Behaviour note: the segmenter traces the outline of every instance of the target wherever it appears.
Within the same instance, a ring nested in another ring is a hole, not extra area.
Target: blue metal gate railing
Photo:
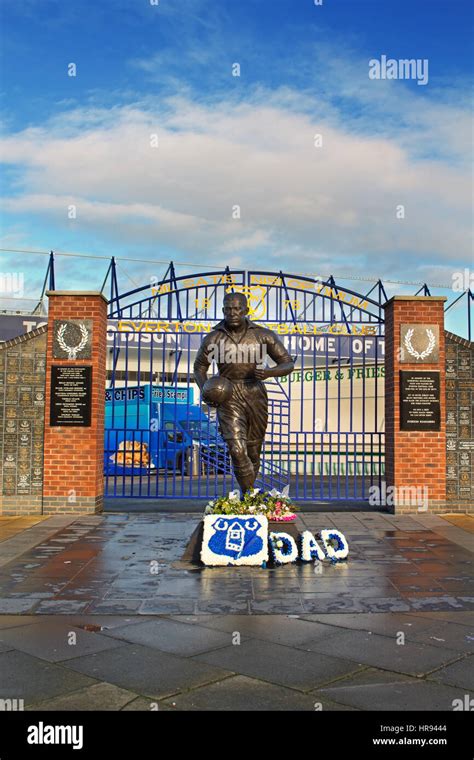
[[[251,318],[277,331],[296,361],[292,376],[266,382],[269,401],[269,422],[262,452],[261,469],[256,485],[265,489],[289,487],[291,496],[299,500],[367,500],[372,486],[380,487],[384,476],[384,387],[383,286],[378,288],[378,300],[372,299],[372,290],[365,296],[340,288],[332,277],[324,283],[309,278],[272,272],[221,271],[177,278],[171,263],[162,281],[119,295],[115,284],[110,300],[108,343],[108,386],[106,390],[105,472],[105,497],[184,499],[210,499],[236,488],[229,455],[218,430],[214,411],[202,405],[192,375],[194,358],[204,336],[221,318],[222,299],[228,290],[243,291],[250,297]]]

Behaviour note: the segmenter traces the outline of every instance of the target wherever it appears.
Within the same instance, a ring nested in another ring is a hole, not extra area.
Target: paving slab
[[[301,646],[306,650],[332,656],[343,657],[358,664],[363,664],[409,675],[424,675],[459,658],[461,654],[452,650],[410,642],[405,636],[405,644],[397,643],[397,637],[391,637],[374,634],[364,631],[352,631],[341,632],[327,640],[319,638],[315,641]]]
[[[205,614],[209,613],[218,614],[231,614],[235,612],[245,614],[249,613],[253,603],[251,598],[243,598],[239,599],[227,598],[217,599],[213,600],[208,598],[204,599],[199,598],[195,604],[196,611]],[[275,608],[272,608],[274,612],[294,611],[294,607],[299,605],[297,599],[295,603],[286,598],[282,601],[275,600]],[[192,610],[182,609],[181,612],[188,612]],[[263,601],[261,604],[266,605]],[[284,605],[285,609],[281,609]],[[143,609],[146,610],[146,605]]]
[[[302,619],[343,629],[352,629],[381,634],[394,637],[400,632],[404,632],[407,637],[411,639],[415,631],[423,631],[430,628],[433,623],[432,619],[426,619],[414,616],[407,613],[375,613],[341,614],[322,614],[304,615]]]
[[[463,625],[471,627],[474,626],[474,611],[462,610],[455,609],[448,612],[444,611],[419,611],[406,613],[409,618],[414,617],[427,620],[446,620],[455,622],[458,625]]]
[[[464,690],[426,680],[410,679],[400,680],[398,674],[385,671],[367,671],[351,679],[342,680],[337,683],[320,689],[312,693],[315,698],[321,696],[339,704],[344,704],[360,710],[369,711],[422,711],[426,713],[433,711],[452,711],[454,699],[464,699]]]
[[[38,618],[34,615],[29,616],[27,615],[14,615],[0,615],[0,631],[7,628],[33,624],[38,622]]]
[[[20,615],[34,612],[39,602],[39,598],[4,598],[0,599],[0,615],[7,614],[7,615],[11,614]]]
[[[328,637],[341,630],[336,627],[310,622],[299,618],[280,615],[257,615],[243,616],[228,615],[220,616],[202,621],[201,625],[220,631],[225,631],[231,634],[237,632],[241,634],[242,638],[246,637],[269,641],[276,643],[295,647],[309,641],[313,641],[319,637]]]
[[[303,613],[318,613],[363,612],[366,610],[363,599],[355,598],[353,594],[345,593],[320,593],[316,594],[305,594],[301,596],[302,606]],[[399,603],[398,598],[395,602]]]
[[[138,696],[134,693],[109,683],[98,683],[91,686],[88,686],[68,694],[60,696],[47,700],[40,701],[29,706],[25,709],[36,711],[115,711],[120,710],[132,701]]]
[[[410,605],[408,600],[402,597],[390,596],[392,597],[375,597],[365,598],[361,600],[362,610],[364,612],[371,612],[375,613],[392,612],[392,613],[407,612],[410,610]]]
[[[151,648],[134,644],[125,644],[119,648],[67,661],[67,667],[97,680],[109,682],[142,695],[156,698],[169,696],[183,689],[218,680],[230,674],[223,668],[188,658],[183,658]]]
[[[252,581],[253,590],[255,599],[259,596],[272,595],[278,596],[282,591],[286,594],[299,594],[301,591],[300,583],[298,577],[288,578],[276,577],[273,575],[253,576]]]
[[[265,613],[270,615],[286,613],[289,614],[302,614],[304,610],[302,597],[286,596],[270,596],[264,599],[252,599],[249,603],[249,611],[253,614],[260,614]],[[229,614],[233,612],[233,609],[228,609]],[[200,609],[207,609],[200,604]]]
[[[227,646],[232,643],[232,634],[198,625],[193,625],[166,619],[155,619],[121,627],[113,628],[107,635],[116,639],[120,639],[127,642],[140,644],[166,652],[177,654],[183,656],[191,656],[221,647]]]
[[[138,613],[144,615],[165,615],[195,613],[197,604],[196,600],[192,598],[188,599],[176,597],[156,597],[141,602],[137,608]],[[210,603],[211,612],[215,606],[215,612],[226,612],[227,610],[225,606],[221,609],[218,604],[214,605]],[[99,610],[99,605],[94,609]],[[246,612],[246,605],[243,605]]]
[[[164,711],[173,711],[174,709],[171,698],[169,703],[162,699],[159,700],[142,697],[138,697],[127,704],[120,709],[125,712],[131,711],[135,712]]]
[[[75,613],[79,613],[86,610],[89,605],[89,600],[84,600],[76,599],[74,600],[60,599],[41,600],[36,606],[35,611],[38,614],[49,614],[54,613],[60,615],[65,614],[69,615]]]
[[[1,692],[2,698],[14,697],[24,699],[26,706],[35,702],[75,691],[81,688],[94,684],[98,680],[83,674],[73,672],[60,665],[40,659],[19,651],[8,651],[0,655]]]
[[[288,688],[268,683],[244,676],[233,676],[217,683],[195,689],[186,693],[177,695],[160,703],[160,707],[164,704],[169,706],[176,710],[195,711],[309,711],[313,712],[317,709],[331,710],[350,709],[352,708],[336,705],[325,697],[320,703],[312,696],[298,692]]]
[[[0,644],[7,645],[50,662],[58,662],[74,658],[78,656],[115,648],[122,645],[121,641],[96,633],[88,632],[66,624],[57,616],[55,620],[43,621],[33,625],[28,625],[15,628],[8,628],[0,631]]]
[[[422,576],[417,573],[410,575],[391,575],[390,580],[392,587],[402,593],[406,594],[412,592],[425,591],[429,592],[436,591],[441,592],[446,590],[437,579],[432,576]]]
[[[302,691],[308,691],[323,683],[327,683],[362,667],[345,659],[307,652],[303,652],[296,649],[266,641],[248,640],[237,646],[232,646],[194,657],[195,661],[203,662],[245,675]]]
[[[474,656],[470,655],[437,671],[431,675],[432,680],[443,683],[459,687],[465,690],[474,690]]]
[[[450,649],[462,653],[472,653],[474,650],[474,626],[467,626],[459,625],[448,620],[432,620],[427,626],[427,621],[423,621],[426,627],[420,628],[418,627],[408,633],[408,638],[412,641]]]
[[[459,610],[465,610],[474,609],[474,596],[457,596],[432,593],[434,594],[423,594],[419,596],[411,594],[406,598],[412,611],[427,611],[431,610],[436,611]]]
[[[0,567],[6,565],[27,550],[31,549],[39,544],[46,539],[53,537],[57,532],[66,528],[77,519],[74,515],[61,515],[43,519],[25,530],[2,541],[2,549],[0,559]]]
[[[143,604],[143,599],[116,599],[112,600],[108,599],[103,599],[101,600],[95,600],[86,606],[85,610],[88,615],[94,614],[101,615],[133,615],[138,613]]]

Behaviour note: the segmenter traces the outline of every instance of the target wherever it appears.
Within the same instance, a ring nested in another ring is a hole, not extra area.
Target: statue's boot
[[[247,491],[252,490],[254,486],[255,478],[255,473],[252,467],[251,473],[243,473],[234,467],[234,472],[240,488],[243,495]]]

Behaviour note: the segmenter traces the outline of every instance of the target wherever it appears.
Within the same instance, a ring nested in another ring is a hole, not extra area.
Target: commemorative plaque
[[[400,430],[407,431],[439,431],[441,419],[440,410],[440,373],[436,371],[402,371],[400,373]]]
[[[80,426],[87,427],[91,425],[92,366],[63,366],[53,365],[51,369],[50,426]]]

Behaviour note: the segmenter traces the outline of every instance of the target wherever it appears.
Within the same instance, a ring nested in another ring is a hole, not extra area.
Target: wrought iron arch
[[[261,318],[271,323],[290,321],[295,323],[328,324],[339,322],[347,327],[350,333],[350,325],[368,325],[379,326],[378,331],[383,332],[383,306],[387,299],[385,291],[380,281],[364,294],[338,284],[333,276],[324,280],[303,275],[263,270],[232,270],[228,267],[220,271],[209,271],[177,276],[172,261],[163,277],[158,283],[149,283],[124,293],[112,295],[109,304],[109,319],[142,319],[207,321],[220,319],[218,294],[222,298],[229,289],[243,290],[252,297],[252,291],[263,291],[258,305],[265,300],[269,301],[266,314]],[[376,288],[377,299],[371,295]]]

